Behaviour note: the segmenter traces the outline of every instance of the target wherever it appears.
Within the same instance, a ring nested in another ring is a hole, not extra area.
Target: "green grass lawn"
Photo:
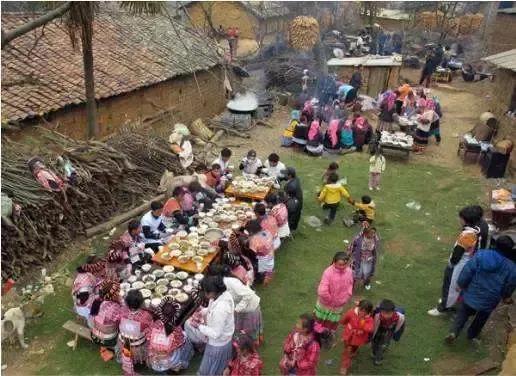
[[[372,196],[377,206],[377,228],[382,239],[382,249],[375,280],[370,291],[358,291],[355,296],[366,297],[376,303],[383,298],[390,298],[406,309],[408,322],[402,341],[390,349],[382,366],[376,368],[372,363],[368,347],[362,348],[352,367],[353,374],[427,374],[440,371],[453,373],[453,369],[446,369],[446,359],[451,357],[465,366],[483,356],[485,349],[475,350],[462,338],[451,348],[442,343],[451,322],[449,318],[431,318],[426,313],[438,300],[442,273],[459,225],[457,212],[464,205],[482,202],[482,188],[478,180],[465,175],[460,171],[413,163],[396,162],[388,159],[387,171],[383,178],[381,192],[374,192]],[[330,227],[322,227],[319,232],[302,222],[294,240],[283,246],[276,256],[276,276],[269,288],[259,288],[265,324],[265,344],[259,349],[265,363],[264,374],[277,374],[283,340],[292,328],[299,314],[312,311],[315,302],[316,290],[321,273],[329,264],[334,253],[345,248],[344,240],[351,240],[357,228],[349,229],[340,225],[340,218],[351,213],[351,206],[343,204],[338,213],[337,221]],[[97,348],[83,339],[75,353],[65,343],[72,338],[60,328],[66,320],[72,318],[70,294],[67,288],[62,288],[45,302],[45,317],[27,327],[29,343],[36,335],[46,354],[34,356],[33,361],[38,362],[39,374],[120,374],[120,367],[114,362],[105,363],[99,358]],[[303,218],[312,215],[322,217],[322,212],[315,200],[315,193],[320,183],[320,177],[330,160],[294,154],[284,158],[288,164],[296,167],[304,188],[305,199]],[[364,155],[351,155],[340,158],[341,176],[346,176],[351,196],[358,198],[367,192],[367,161]],[[334,350],[322,352],[319,368],[320,374],[337,374],[339,370],[341,343]],[[415,199],[423,206],[419,211],[409,209],[404,204]],[[188,373],[195,373],[197,361]],[[334,364],[326,365],[325,361],[331,359]]]

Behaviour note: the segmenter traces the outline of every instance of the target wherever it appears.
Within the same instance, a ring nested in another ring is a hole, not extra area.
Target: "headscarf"
[[[90,316],[96,316],[99,312],[102,301],[106,301],[119,302],[120,284],[116,281],[107,279],[102,281],[99,287],[99,297],[96,298],[92,304],[90,312]]]
[[[313,115],[313,105],[312,101],[308,100],[310,101],[306,101],[303,108],[303,112],[304,112],[310,115]]]
[[[348,129],[352,129],[352,121],[351,119],[347,119],[344,123],[343,128]]]
[[[367,129],[367,120],[362,116],[358,116],[354,121],[355,126],[357,130],[364,131]]]
[[[309,141],[313,141],[315,137],[319,134],[320,130],[320,124],[318,120],[313,120],[310,126],[310,128],[308,134],[308,139]]]
[[[172,297],[166,296],[162,300],[158,307],[156,309],[156,314],[160,320],[164,325],[166,335],[169,336],[174,330],[178,319],[180,314],[180,307],[179,303],[173,301]]]
[[[426,102],[426,107],[427,109],[435,111],[435,101],[432,99],[427,99]]]
[[[107,257],[107,261],[110,263],[118,263],[123,261],[123,258],[122,253],[114,249],[112,249],[108,251]]]
[[[296,120],[298,121],[300,120],[301,112],[298,110],[294,110],[292,111],[291,112],[291,118],[292,120]]]
[[[424,98],[419,98],[417,101],[417,107],[420,108],[425,108],[426,106],[426,99]]]
[[[384,98],[383,100],[387,105],[387,110],[390,111],[394,107],[396,99],[396,94],[392,91],[388,91],[388,92],[384,94]]]
[[[331,120],[329,124],[328,131],[329,136],[332,146],[334,147],[336,146],[338,142],[338,138],[337,133],[338,132],[339,120],[337,119],[333,119],[335,120]]]

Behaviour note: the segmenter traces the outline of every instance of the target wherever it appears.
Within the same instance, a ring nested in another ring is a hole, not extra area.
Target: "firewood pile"
[[[2,217],[1,251],[2,263],[2,279],[19,277],[51,260],[77,237],[83,235],[86,229],[105,221],[115,214],[141,204],[143,199],[155,196],[160,179],[165,169],[178,175],[186,173],[180,165],[176,155],[170,152],[167,140],[136,131],[122,132],[104,142],[94,141],[77,141],[52,131],[42,130],[45,146],[36,151],[29,145],[17,143],[3,138],[1,154],[2,193],[10,197],[14,203],[21,206],[21,211],[11,217]],[[57,163],[57,157],[62,156],[70,160],[77,173],[77,182],[66,189],[66,199],[63,192],[51,192],[44,189],[31,174],[26,162],[37,153],[51,170],[63,176]],[[191,169],[199,167],[200,162],[196,160]]]
[[[297,59],[271,59],[268,63],[265,70],[267,81],[267,88],[273,87],[280,88],[289,91],[299,91],[301,87],[301,82],[303,75],[303,70],[308,69],[313,75],[314,69],[313,60]]]

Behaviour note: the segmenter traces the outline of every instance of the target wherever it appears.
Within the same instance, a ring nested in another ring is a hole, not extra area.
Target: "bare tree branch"
[[[1,48],[3,49],[13,40],[35,29],[40,27],[57,18],[61,16],[69,10],[72,2],[66,2],[57,8],[51,11],[32,21],[28,22],[17,28],[11,31],[4,32],[2,29],[1,42]]]

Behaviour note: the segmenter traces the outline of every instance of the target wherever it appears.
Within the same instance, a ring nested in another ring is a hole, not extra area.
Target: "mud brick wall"
[[[516,72],[506,69],[497,69],[495,73],[494,84],[495,88],[491,94],[491,99],[489,104],[489,108],[496,116],[500,121],[498,133],[495,140],[500,140],[504,138],[511,139],[516,145],[516,120],[510,118],[504,115],[509,109],[516,87]],[[516,176],[516,147],[512,153],[508,168],[508,172],[513,176]]]
[[[516,14],[498,14],[495,21],[489,30],[488,47],[488,52],[487,56],[516,48]]]
[[[196,72],[197,83],[193,75],[181,76],[147,87],[128,93],[98,101],[97,114],[101,137],[109,135],[125,125],[150,117],[164,110],[172,110],[174,121],[188,124],[198,118],[209,118],[222,111],[226,103],[223,84],[223,71],[219,66],[207,71]],[[50,115],[45,123],[39,124],[53,127],[57,126],[58,131],[74,138],[81,139],[86,138],[87,123],[85,105],[78,105],[60,110]]]

